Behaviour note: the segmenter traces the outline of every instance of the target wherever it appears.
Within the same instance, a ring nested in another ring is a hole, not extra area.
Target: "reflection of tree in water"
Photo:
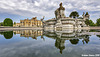
[[[84,41],[88,44],[88,43],[90,40],[89,39],[89,35],[85,35],[85,39],[84,37],[82,41],[83,43],[84,44],[85,44]]]
[[[14,35],[16,35],[16,32],[14,32]]]
[[[96,36],[100,38],[100,35],[96,35]]]
[[[66,33],[62,31],[63,32],[51,32],[45,31],[44,35],[49,38],[55,39],[56,40],[55,43],[55,47],[60,50],[61,55],[63,51],[65,49],[65,45],[64,44],[66,40],[69,40],[71,44],[75,44],[74,45],[78,44],[80,40],[78,39],[82,39],[83,45],[85,41],[87,44],[89,41],[89,35],[86,35],[85,32],[89,32],[84,30],[82,31],[77,31],[79,32],[75,31],[75,34],[74,32],[72,33]],[[41,37],[42,37],[42,36],[41,35]],[[67,48],[67,47],[66,46],[66,48]]]
[[[42,38],[45,42],[45,37],[44,39],[43,35],[41,35],[41,40]]]
[[[37,39],[37,37],[35,36],[31,38],[38,40]]]
[[[7,31],[9,32],[4,32],[4,37],[7,39],[11,39],[13,36],[13,31]]]
[[[6,32],[1,32],[0,34],[5,35],[3,36],[7,39],[11,39],[13,36],[13,31],[8,31]]]
[[[65,44],[65,40],[60,39],[56,39],[55,45],[59,50],[60,48],[60,52],[62,55],[62,51],[65,49],[64,42]]]
[[[79,40],[80,39],[72,39],[70,40],[71,44],[78,44]]]

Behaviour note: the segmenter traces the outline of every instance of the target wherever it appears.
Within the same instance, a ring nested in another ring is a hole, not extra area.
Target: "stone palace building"
[[[20,23],[17,23],[12,26],[14,27],[42,27],[43,24],[41,20],[37,20],[37,17],[34,17],[31,19],[20,20]]]
[[[85,20],[88,19],[89,19],[89,13],[87,16],[84,12],[83,14],[83,18],[79,18],[75,19],[74,18],[66,17],[64,13],[65,9],[62,5],[62,3],[60,3],[60,5],[58,6],[60,6],[55,12],[55,18],[54,18],[44,21],[44,28],[47,29],[60,29],[73,28],[82,28],[89,27],[85,24]]]

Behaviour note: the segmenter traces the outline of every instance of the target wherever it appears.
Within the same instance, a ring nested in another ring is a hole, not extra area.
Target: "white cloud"
[[[100,11],[100,2],[99,4],[100,0],[76,0],[78,1],[74,0],[64,0],[60,1],[56,0],[0,0],[0,13],[2,10],[2,14],[4,12],[20,15],[22,16],[26,16],[30,17],[35,16],[39,17],[44,16],[49,17],[47,18],[52,17],[50,18],[54,17],[54,11],[59,7],[59,3],[62,2],[63,2],[63,6],[66,8],[66,12],[70,14],[70,12],[74,10],[85,11],[89,11],[94,12],[93,14],[95,14],[95,12],[93,11]]]
[[[36,6],[40,6],[40,4],[36,1],[34,1],[34,5]]]

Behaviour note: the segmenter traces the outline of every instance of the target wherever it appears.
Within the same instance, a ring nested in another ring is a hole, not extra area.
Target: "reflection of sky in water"
[[[5,39],[3,35],[0,35],[0,57],[81,57],[82,54],[100,54],[100,42],[99,38],[95,35],[89,36],[90,37],[89,40],[88,44],[84,43],[86,44],[83,44],[82,39],[79,39],[79,40],[78,44],[74,45],[75,44],[71,44],[69,40],[66,40],[64,44],[65,46],[65,48],[62,52],[62,54],[60,54],[60,50],[55,47],[55,45],[56,39],[53,39],[49,37],[44,36],[45,40],[41,39],[40,35],[39,37],[38,35],[37,40],[30,38],[32,37],[27,38],[23,37],[20,37],[20,34],[13,35],[13,38],[9,39]]]

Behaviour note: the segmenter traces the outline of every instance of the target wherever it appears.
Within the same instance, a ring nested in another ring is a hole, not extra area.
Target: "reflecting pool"
[[[0,57],[87,57],[82,55],[91,55],[91,56],[94,57],[100,57],[99,54],[100,56],[100,30],[80,30],[82,29],[75,30],[71,29],[67,29],[63,31],[45,30],[23,30],[7,31],[0,31]],[[92,56],[92,55],[96,55],[94,56]]]

